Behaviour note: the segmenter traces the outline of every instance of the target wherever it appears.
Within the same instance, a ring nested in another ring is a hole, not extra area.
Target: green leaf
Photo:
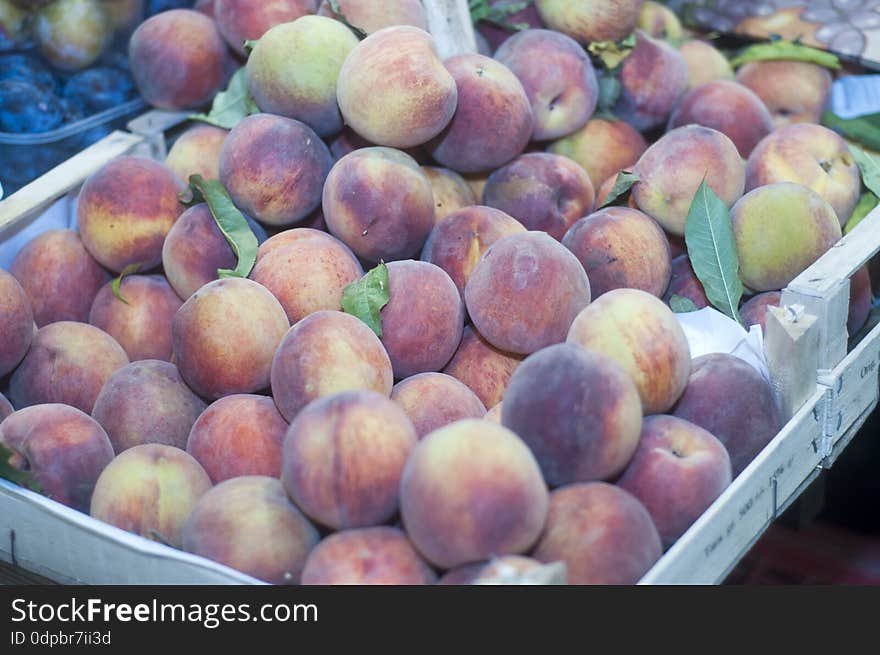
[[[686,219],[685,232],[685,241],[692,268],[700,281],[711,304],[716,308],[738,322],[742,323],[738,310],[744,287],[739,277],[739,263],[733,229],[728,208],[709,186],[704,178],[696,192]]]
[[[858,202],[844,228],[844,234],[851,232],[880,202],[876,194],[869,192],[862,194]]]
[[[611,190],[609,193],[597,208],[600,209],[611,204],[621,196],[627,193],[631,188],[635,184],[639,181],[638,175],[630,171],[623,170],[619,173]]]
[[[731,65],[735,68],[745,63],[756,61],[789,60],[813,63],[823,67],[836,70],[842,68],[837,56],[832,53],[794,42],[779,39],[771,42],[751,45],[741,50],[738,55],[731,60]]]
[[[689,298],[674,294],[669,298],[669,305],[673,312],[678,313],[686,313],[698,311],[698,308],[693,301]]]
[[[328,0],[328,3],[336,18],[340,22],[351,30],[359,40],[365,39],[368,35],[365,30],[352,25],[347,19],[341,10],[339,5],[338,0]]]
[[[530,27],[528,23],[520,22],[511,22],[509,17],[533,4],[533,1],[514,2],[503,5],[492,5],[486,0],[469,0],[469,8],[472,21],[475,25],[479,22],[486,22],[511,32],[526,30]]]
[[[218,93],[214,99],[209,114],[199,113],[190,115],[189,118],[227,129],[232,129],[244,118],[260,111],[250,94],[248,86],[246,68],[242,67],[232,76],[226,90]]]
[[[124,278],[139,271],[142,266],[142,263],[133,263],[126,266],[116,278],[111,281],[111,289],[115,297],[126,304],[129,304],[127,300],[121,295],[120,286]]]
[[[250,54],[259,42],[259,39],[246,39],[243,43],[243,47],[247,55],[251,55]]]
[[[365,274],[361,279],[351,283],[344,288],[342,298],[342,306],[344,311],[360,319],[366,324],[380,337],[382,336],[382,328],[380,310],[390,301],[388,273],[387,266],[381,261],[377,266]]]
[[[232,277],[246,278],[250,273],[255,263],[258,247],[258,241],[242,213],[234,205],[227,191],[218,180],[205,180],[199,175],[192,175],[189,180],[194,195],[198,193],[205,199],[215,221],[237,257],[237,265],[234,270],[218,269],[219,278]]]
[[[600,60],[605,68],[610,71],[617,69],[633,50],[636,44],[635,34],[631,34],[622,40],[612,41],[591,42],[587,47],[588,52],[596,58]]]
[[[880,158],[874,153],[870,153],[850,142],[849,148],[859,168],[864,186],[876,196],[880,196]]]
[[[852,119],[844,119],[829,111],[824,111],[821,117],[821,124],[833,130],[871,150],[880,151],[880,113],[871,114]]]
[[[0,477],[18,485],[36,492],[41,492],[41,487],[30,471],[17,469],[9,460],[15,456],[13,452],[0,443]]]

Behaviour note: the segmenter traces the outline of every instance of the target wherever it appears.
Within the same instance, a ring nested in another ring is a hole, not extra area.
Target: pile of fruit
[[[872,156],[818,123],[833,79],[826,55],[788,44],[777,59],[732,63],[710,40],[690,31],[663,5],[642,0],[472,4],[483,53],[438,58],[420,1],[214,0],[194,10],[167,10],[145,21],[130,38],[130,64],[138,90],[155,107],[202,111],[161,162],[130,156],[111,161],[85,181],[77,205],[78,230],[52,230],[30,241],[0,278],[0,369],[12,405],[0,398],[0,438],[5,475],[105,522],[228,565],[274,584],[402,584],[499,582],[563,561],[570,584],[632,584],[641,578],[779,431],[782,421],[769,383],[745,361],[721,352],[693,359],[676,313],[711,305],[747,326],[761,323],[782,288],[839,240],[850,219],[872,203],[858,166]],[[849,328],[855,333],[865,321],[873,297],[866,268],[853,279]]]

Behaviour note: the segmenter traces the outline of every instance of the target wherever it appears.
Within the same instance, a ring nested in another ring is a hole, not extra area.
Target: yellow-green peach
[[[743,158],[748,158],[757,143],[774,129],[772,117],[761,99],[748,88],[734,81],[728,80],[716,80],[702,85],[687,92],[678,103],[670,116],[668,129],[693,124],[701,125],[720,131],[731,139]]]
[[[548,28],[559,31],[570,36],[584,45],[597,41],[610,41],[622,39],[631,33],[635,27],[642,7],[642,0],[582,0],[578,2],[571,2],[567,0],[536,0],[535,4],[541,19]]]
[[[292,422],[284,439],[281,480],[293,502],[315,521],[336,530],[380,525],[390,520],[397,512],[400,486],[404,465],[419,440],[414,425],[402,408],[390,399],[374,391],[346,391],[321,398],[307,405]]]
[[[493,346],[481,336],[473,326],[469,325],[464,328],[461,343],[443,372],[457,379],[470,388],[487,408],[493,408],[500,403],[513,373],[523,358],[522,356],[502,351]]]
[[[430,585],[436,582],[436,574],[419,555],[405,534],[396,528],[386,527],[374,527],[342,531],[328,536],[313,549],[306,562],[302,575],[302,585]]]
[[[185,450],[200,463],[215,484],[238,476],[258,475],[280,478],[282,444],[289,425],[270,397],[247,394],[235,394],[217,400],[201,413],[194,422],[185,445]]]
[[[507,428],[485,420],[465,419],[433,432],[421,439],[405,465],[400,488],[400,502],[403,525],[419,552],[435,565],[446,569],[498,555],[526,553],[535,543],[543,530],[547,513],[548,491],[535,458],[525,443]]]
[[[296,323],[283,338],[273,358],[271,373],[272,392],[276,405],[287,420],[291,422],[305,406],[319,398],[349,390],[370,390],[390,397],[393,385],[393,373],[390,359],[381,341],[367,325],[354,316],[336,311],[318,311]]]
[[[494,57],[512,71],[521,82],[531,105],[534,122],[532,139],[539,141],[560,138],[582,128],[594,112],[598,99],[598,82],[591,60],[582,46],[568,36],[552,30],[538,29],[528,29],[514,34],[499,47]]]
[[[319,206],[321,199],[322,188],[333,163],[333,159],[326,145],[307,124],[289,118],[262,113],[249,116],[238,123],[225,139],[220,158],[220,179],[236,206],[242,211],[263,223],[274,226],[287,226],[302,220]]]
[[[243,44],[247,40],[259,40],[272,26],[292,22],[303,16],[316,13],[318,0],[215,0],[213,13],[219,32],[234,51],[243,56],[247,53]]]
[[[83,245],[100,264],[117,273],[132,264],[140,264],[141,270],[149,270],[161,263],[164,239],[185,207],[180,203],[178,195],[184,188],[182,181],[164,164],[140,156],[123,156],[111,161],[89,176],[80,193],[77,208],[77,222]]]
[[[173,317],[182,304],[181,300],[162,275],[135,275],[125,277],[119,286],[119,298],[115,295],[110,282],[96,294],[89,316],[89,323],[107,332],[123,347],[130,361],[155,359],[170,361],[172,353],[171,328]]]
[[[653,414],[665,411],[672,407],[686,387],[691,365],[689,345],[684,332],[672,311],[661,300],[643,291],[634,289],[615,289],[598,298],[581,312],[571,325],[567,340],[589,350],[606,355],[614,360],[632,377],[641,398],[644,415]]]
[[[98,423],[82,411],[64,404],[42,404],[20,409],[0,421],[0,444],[12,453],[7,463],[16,469],[29,471],[41,488],[42,493],[56,501],[81,511],[87,511],[94,487],[101,473],[114,457],[112,447],[106,433]]]
[[[243,476],[220,483],[201,497],[183,524],[181,544],[183,550],[218,562],[271,584],[298,584],[308,555],[320,540],[318,531],[289,499],[279,479],[263,476]]]
[[[193,424],[206,407],[205,403],[188,388],[174,365],[168,362],[156,360],[142,360],[130,364],[116,371],[107,381],[98,395],[92,411],[92,416],[106,431],[116,454],[120,453],[129,448],[147,443],[158,443],[185,448]]]
[[[844,139],[835,132],[822,126],[809,123],[796,123],[778,129],[761,141],[749,157],[746,169],[746,190],[750,191],[759,187],[779,182],[793,182],[809,187],[829,203],[836,213],[841,226],[845,225],[859,199],[861,187],[861,179],[859,169]]]
[[[807,62],[776,60],[749,62],[739,68],[736,74],[737,81],[750,89],[760,98],[770,111],[776,128],[799,122],[819,123],[830,96],[832,81],[831,73],[824,67]]]
[[[522,155],[510,163],[496,170],[490,175],[483,192],[483,204],[502,210],[517,220],[529,230],[544,231],[557,240],[561,239],[574,222],[592,211],[595,199],[595,191],[587,172],[571,159],[560,155],[540,152],[533,152]]]
[[[642,422],[642,408],[639,394],[630,376],[612,359],[596,352],[590,352],[570,342],[547,347],[527,357],[514,372],[504,396],[501,423],[518,435],[529,447],[540,465],[544,478],[551,487],[577,482],[612,479],[624,470],[636,449]]]
[[[624,169],[630,170],[648,147],[643,136],[625,121],[602,118],[591,118],[582,128],[548,145],[548,152],[570,158],[580,165],[588,174],[595,188]],[[600,193],[597,197],[597,201],[604,196]]]
[[[430,34],[419,28],[410,26],[393,26],[378,30],[359,43],[349,54],[340,71],[337,89],[337,101],[345,122],[359,134],[377,145],[404,148],[420,145],[435,137],[449,124],[457,105],[457,90],[455,80],[438,57]]]
[[[662,552],[661,540],[649,514],[643,504],[631,494],[617,486],[601,482],[571,484],[558,489],[551,494],[546,528],[533,553],[535,559],[547,563],[561,561],[566,564],[567,583],[577,585],[633,585],[660,559]]]
[[[223,143],[229,131],[212,125],[200,124],[189,128],[176,139],[171,147],[165,160],[165,164],[184,182],[188,182],[191,175],[200,175],[207,180],[214,180],[219,179],[219,163]]]
[[[34,39],[41,54],[54,67],[64,71],[78,71],[89,67],[100,57],[113,34],[113,27],[106,9],[99,0],[56,0],[33,14],[33,24],[32,28]]]
[[[10,380],[10,397],[14,406],[20,408],[47,403],[60,403],[70,405],[90,414],[98,394],[112,374],[129,363],[124,350],[110,335],[89,324],[69,321],[59,321],[40,328],[34,336],[30,349]]]
[[[333,135],[341,130],[343,123],[336,101],[336,89],[339,72],[347,55],[359,42],[352,31],[340,22],[331,18],[310,15],[272,26],[259,40],[247,60],[248,85],[255,102],[262,111],[299,120],[307,124],[321,137]]]
[[[728,208],[742,196],[745,185],[745,166],[734,143],[724,134],[714,129],[697,125],[689,125],[670,130],[647,149],[633,169],[640,179],[631,190],[639,209],[653,218],[669,233],[683,235],[687,216],[695,194],[703,179]]]
[[[562,240],[562,244],[576,256],[583,266],[589,279],[592,297],[596,298],[615,288],[634,288],[643,290],[658,297],[662,296],[669,283],[671,272],[670,254],[668,241],[661,227],[652,219],[640,211],[623,207],[606,207],[579,220],[568,230]]]
[[[778,290],[783,288],[824,253],[841,238],[840,222],[833,208],[818,194],[810,188],[791,182],[779,182],[759,187],[745,194],[731,209],[731,217],[740,265],[740,276],[744,284],[755,292]]]
[[[198,501],[212,486],[210,479],[198,462],[181,449],[161,444],[146,444],[133,447],[116,456],[99,476],[91,499],[90,516],[127,531],[180,548],[183,523]]]
[[[10,272],[18,281],[28,298],[37,327],[64,320],[87,322],[90,309],[96,295],[109,277],[107,273],[86,250],[77,232],[65,229],[47,230],[27,242],[15,257],[10,267]]]
[[[359,257],[370,262],[387,261],[412,257],[420,251],[434,224],[434,200],[430,182],[414,159],[402,151],[381,147],[370,147],[353,151],[335,163],[324,184],[322,208],[329,232],[341,240]]]
[[[392,390],[391,399],[400,405],[413,424],[420,439],[434,430],[459,420],[468,418],[481,419],[486,413],[486,408],[477,396],[465,385],[455,378],[443,373],[429,372],[411,376],[397,383]]]
[[[434,199],[435,211],[435,223],[438,223],[447,216],[465,207],[478,204],[478,200],[470,186],[464,178],[456,172],[446,168],[431,166],[422,166],[421,169],[430,182]]]
[[[527,355],[549,345],[564,341],[573,320],[590,302],[591,296],[589,280],[582,265],[571,252],[546,233],[534,231],[505,237],[494,243],[483,255],[469,278],[465,291],[467,309],[475,327],[488,342],[498,349],[516,354]]]
[[[224,278],[203,286],[190,297],[177,312],[172,322],[172,341],[175,360],[184,379],[195,392],[204,398],[213,399],[237,393],[251,393],[268,388],[273,355],[290,326],[283,308],[276,298],[263,286],[250,280],[241,278]]]
[[[348,23],[370,34],[383,28],[398,25],[410,25],[424,30],[428,29],[424,8],[419,0],[385,0],[378,2],[371,0],[338,0],[336,4]],[[323,0],[318,10],[318,15],[339,18],[328,0]]]
[[[22,360],[30,347],[34,333],[34,318],[29,299],[25,291],[12,274],[0,268],[0,333],[4,337],[0,346],[0,379],[12,371]]]
[[[718,80],[730,80],[734,79],[733,69],[725,56],[716,48],[707,42],[696,39],[692,39],[679,46],[679,51],[687,64],[688,72],[688,90],[695,88],[706,83]]]
[[[669,8],[659,2],[651,0],[644,0],[635,25],[651,37],[673,41],[682,38],[682,25],[676,14]]]

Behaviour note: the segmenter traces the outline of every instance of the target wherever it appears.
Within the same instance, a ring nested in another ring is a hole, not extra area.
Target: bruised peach
[[[4,335],[0,346],[0,379],[13,370],[24,357],[30,346],[34,332],[34,317],[28,297],[25,291],[13,275],[4,270],[0,269],[0,334]]]
[[[513,373],[522,360],[522,356],[502,351],[489,344],[472,326],[468,325],[464,329],[462,340],[453,357],[444,369],[443,372],[457,379],[470,388],[488,409],[500,403]]]
[[[401,406],[414,425],[419,439],[434,430],[459,420],[470,418],[480,419],[484,417],[486,408],[477,396],[465,385],[457,379],[443,373],[429,372],[411,376],[396,384],[392,392],[391,399]]]

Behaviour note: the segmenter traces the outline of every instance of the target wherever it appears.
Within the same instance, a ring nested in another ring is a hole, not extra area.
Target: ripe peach
[[[804,122],[811,123],[818,123],[830,97],[832,81],[831,73],[824,67],[807,62],[777,60],[749,62],[738,69],[736,76],[737,81],[750,89],[763,101],[773,118],[774,126],[779,128],[789,124]]]
[[[113,34],[113,26],[104,6],[97,0],[56,0],[32,13],[32,30],[35,42],[42,56],[55,68],[69,72],[83,70],[96,62],[107,47]]]
[[[34,317],[28,297],[25,291],[13,275],[4,270],[0,269],[0,334],[4,335],[0,346],[0,379],[12,371],[22,360],[30,347],[34,333]]]
[[[11,404],[1,392],[0,395],[0,422],[15,411]]]
[[[468,418],[481,419],[486,413],[486,408],[477,396],[465,385],[455,378],[443,373],[429,372],[408,377],[395,385],[392,391],[391,399],[400,405],[413,424],[420,439],[434,430],[459,420]]]
[[[465,207],[478,204],[478,199],[465,179],[455,172],[447,168],[428,166],[422,166],[421,169],[428,179],[432,189],[435,207],[435,223],[439,222],[447,216]]]
[[[424,8],[419,0],[385,0],[380,3],[369,0],[338,0],[337,4],[340,11],[349,23],[369,34],[383,28],[398,25],[410,25],[424,30],[428,29]],[[328,0],[323,0],[318,10],[318,15],[339,18]]]
[[[595,41],[610,41],[622,39],[634,30],[642,5],[642,0],[618,0],[614,2],[608,2],[604,0],[582,0],[575,3],[565,0],[536,0],[535,4],[541,19],[548,28],[559,31],[572,37],[580,43],[585,45]]]
[[[245,40],[258,40],[271,28],[279,24],[292,22],[307,14],[314,14],[317,10],[318,0],[214,0],[214,16],[218,30],[232,49],[240,55],[246,55],[244,44]]]
[[[687,254],[682,254],[672,260],[672,276],[663,298],[668,304],[673,296],[678,296],[691,300],[698,309],[711,306],[702,284],[693,269]]]
[[[458,348],[443,372],[461,381],[476,394],[485,407],[491,408],[501,402],[511,376],[522,360],[522,356],[499,350],[486,341],[473,326],[468,325],[464,329],[462,339]]]
[[[219,165],[223,142],[228,134],[228,130],[208,124],[197,124],[183,132],[174,142],[167,154],[164,164],[183,181],[188,182],[191,175],[197,174],[208,180],[214,180],[219,179]]]
[[[779,306],[781,298],[781,292],[777,291],[769,291],[753,296],[740,306],[739,312],[744,325],[748,327],[756,324],[760,326],[763,333],[766,329],[765,324],[766,307],[770,306]]]
[[[692,39],[679,46],[679,51],[687,64],[688,72],[688,90],[693,89],[706,83],[718,80],[734,80],[733,70],[728,60],[719,50],[709,43],[696,39]]]
[[[850,336],[854,335],[866,324],[871,308],[873,299],[871,288],[871,279],[868,266],[866,264],[856,271],[850,279],[850,292],[847,327]]]
[[[637,28],[642,30],[652,37],[673,41],[682,37],[682,26],[680,20],[673,10],[658,2],[651,0],[645,0],[642,4],[636,24]]]

